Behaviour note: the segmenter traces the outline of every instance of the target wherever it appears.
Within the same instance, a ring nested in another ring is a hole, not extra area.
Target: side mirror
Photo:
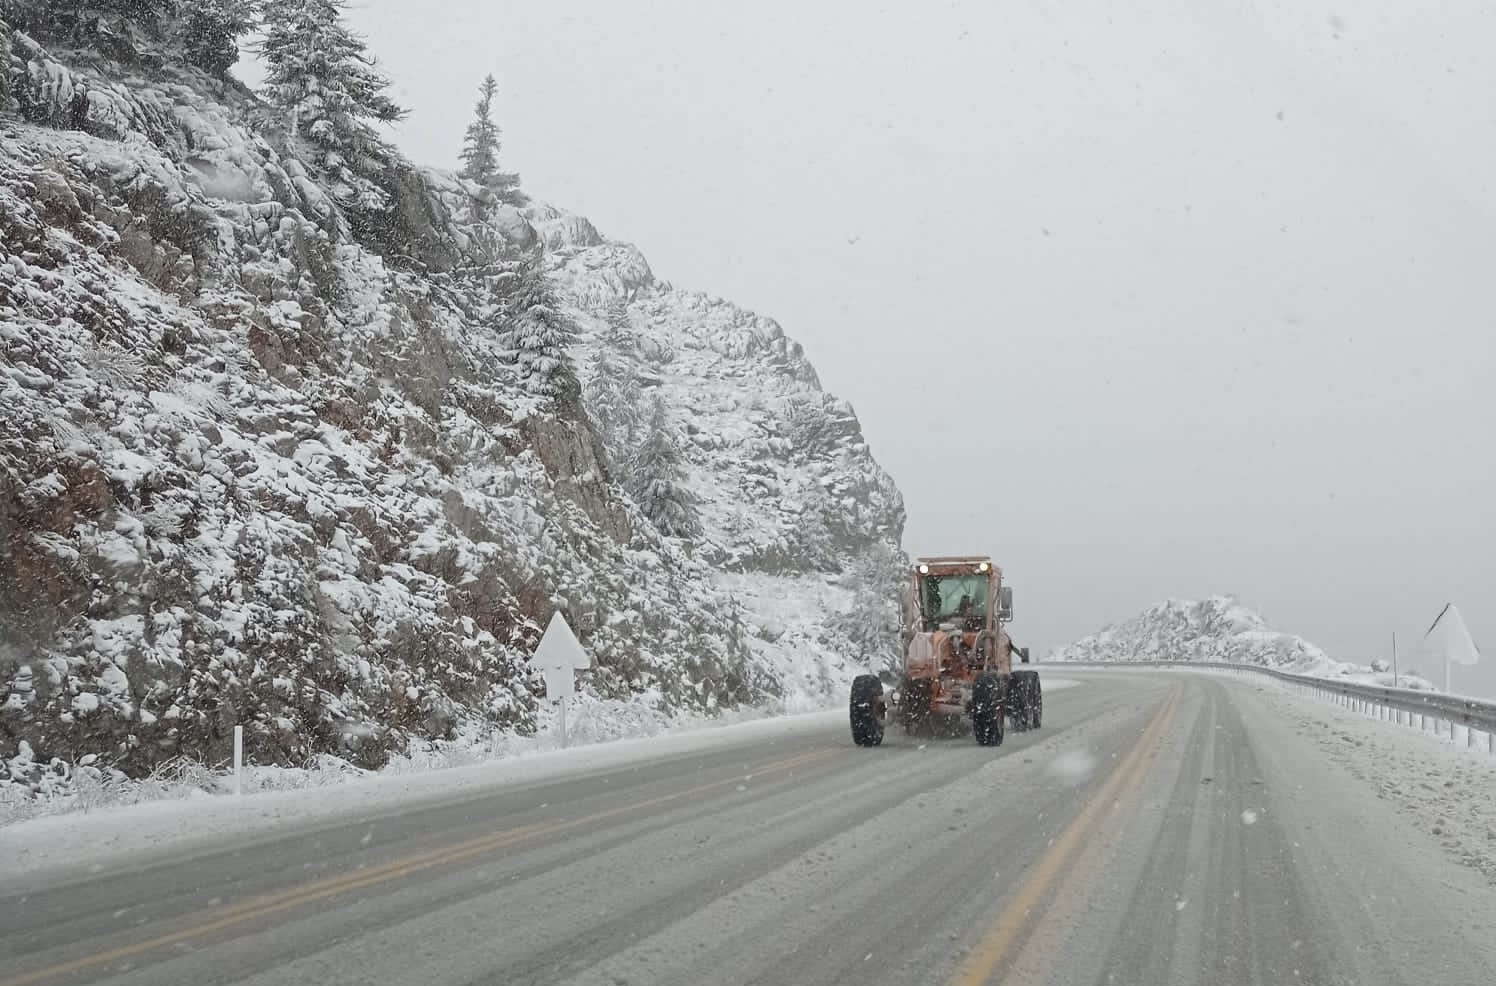
[[[1030,653],[1028,648],[1025,647],[1016,649],[1020,657],[1020,663],[1026,664],[1030,663]]]
[[[1001,586],[1000,590],[998,618],[1002,622],[1010,622],[1013,618],[1013,591],[1011,586]]]

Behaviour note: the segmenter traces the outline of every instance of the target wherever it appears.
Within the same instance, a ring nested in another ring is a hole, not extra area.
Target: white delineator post
[[[532,663],[541,670],[546,682],[547,696],[559,700],[559,727],[561,747],[567,744],[566,721],[567,701],[575,692],[574,671],[591,667],[591,660],[560,612],[556,610],[532,658]]]
[[[234,795],[239,796],[242,792],[243,741],[243,730],[242,725],[235,725],[234,730]]]

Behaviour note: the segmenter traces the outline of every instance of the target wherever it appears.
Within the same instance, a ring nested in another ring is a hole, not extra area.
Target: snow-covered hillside
[[[553,608],[563,609],[598,663],[582,683],[595,696],[700,713],[739,703],[814,700],[839,687],[861,654],[841,634],[858,588],[875,583],[896,555],[904,515],[897,490],[872,459],[849,407],[822,392],[798,348],[769,321],[656,281],[635,249],[602,241],[585,220],[539,206],[474,215],[474,189],[448,173],[402,166],[392,175],[393,218],[379,230],[351,225],[253,96],[193,71],[47,49],[20,32],[6,32],[10,71],[0,97],[0,762],[0,787],[83,761],[139,775],[172,758],[222,762],[234,724],[246,725],[250,755],[262,763],[297,763],[328,752],[371,767],[417,740],[450,738],[464,728],[534,729],[540,685],[524,661]],[[597,311],[623,298],[635,341],[625,355],[677,424],[702,527],[694,538],[664,537],[618,482],[588,408],[566,393],[552,402],[523,388],[505,338],[505,305],[526,270],[545,263],[578,311],[574,358],[582,368],[605,338]]]
[[[1230,596],[1215,596],[1202,600],[1167,600],[1124,622],[1107,627],[1076,642],[1053,649],[1044,660],[1051,662],[1116,662],[1171,661],[1221,662],[1249,664],[1300,674],[1343,677],[1388,686],[1394,685],[1394,676],[1384,665],[1362,666],[1336,660],[1303,638],[1271,628],[1261,616]],[[1397,687],[1424,689],[1433,687],[1423,677],[1404,671],[1395,677]]]

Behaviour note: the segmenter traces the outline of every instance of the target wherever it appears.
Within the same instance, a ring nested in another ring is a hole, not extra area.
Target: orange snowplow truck
[[[907,734],[959,735],[969,728],[980,745],[1000,745],[1008,721],[1019,731],[1041,726],[1042,695],[1037,671],[1012,671],[1013,655],[1028,664],[1028,651],[1014,646],[1004,626],[1012,619],[1012,588],[1003,585],[1001,570],[985,556],[920,558],[915,564],[902,598],[903,666],[887,692],[879,675],[863,674],[853,680],[850,699],[851,732],[857,746],[881,745],[886,724],[895,716]]]

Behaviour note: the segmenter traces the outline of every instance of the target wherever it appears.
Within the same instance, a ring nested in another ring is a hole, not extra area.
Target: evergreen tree
[[[604,310],[604,319],[607,327],[603,335],[603,341],[614,353],[631,357],[637,355],[639,350],[638,341],[630,319],[627,300],[620,297],[610,302]]]
[[[631,470],[631,463],[640,425],[641,393],[637,378],[629,364],[615,355],[609,346],[601,343],[591,361],[589,381],[585,391],[585,398],[615,471],[621,476]]]
[[[86,47],[119,61],[130,62],[149,54],[159,54],[178,7],[176,0],[40,0],[34,3],[17,6],[16,26],[39,37],[79,47]]]
[[[11,13],[9,0],[0,0],[0,113],[10,110],[10,73],[12,42],[12,28],[7,18]]]
[[[632,326],[628,311],[628,304],[627,299],[620,297],[612,300],[605,309],[604,316],[608,329],[608,337],[615,340],[624,337],[632,338]]]
[[[387,210],[390,199],[381,182],[395,159],[395,152],[377,133],[372,122],[393,123],[406,113],[385,94],[390,82],[376,70],[363,42],[343,24],[344,0],[265,0],[263,53],[267,68],[267,100],[288,114],[292,136],[309,144],[311,164],[328,185],[335,200],[345,208],[365,213]]]
[[[522,200],[518,191],[519,175],[501,171],[499,167],[500,131],[492,117],[492,104],[497,91],[497,85],[494,75],[487,75],[480,87],[480,97],[475,106],[475,118],[468,127],[460,157],[464,164],[459,175],[477,184],[492,197],[491,201],[486,197],[478,199],[474,211],[480,220],[486,218],[492,201],[516,204]]]
[[[662,399],[657,394],[652,403],[650,416],[642,443],[633,461],[632,484],[634,497],[646,516],[662,534],[673,537],[690,538],[699,534],[701,529],[696,512],[696,499],[684,485],[685,474],[680,451],[670,425],[667,411]]]
[[[533,393],[558,399],[575,398],[581,389],[566,349],[575,335],[569,318],[562,311],[537,254],[519,268],[516,289],[508,301],[503,339],[517,366],[522,384]]]
[[[855,593],[851,609],[831,621],[835,632],[847,641],[857,659],[874,671],[897,669],[902,662],[900,638],[899,593],[905,571],[905,559],[885,542],[875,542],[850,567],[847,580]]]
[[[198,0],[187,7],[180,27],[180,39],[186,62],[221,78],[239,59],[239,39],[255,27],[258,0]]]

